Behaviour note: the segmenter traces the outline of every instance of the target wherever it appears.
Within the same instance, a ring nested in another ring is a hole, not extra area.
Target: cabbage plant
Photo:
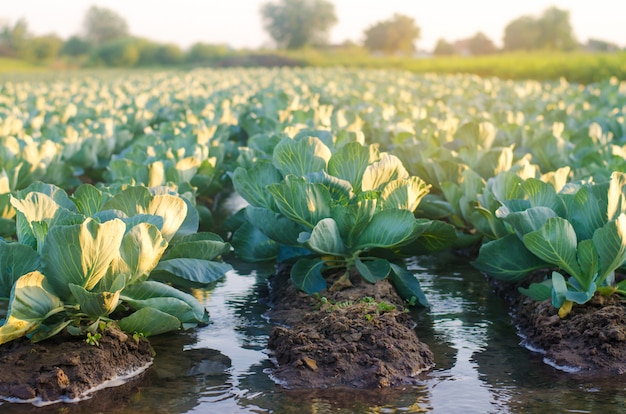
[[[284,137],[274,147],[270,157],[257,159],[249,168],[239,167],[233,173],[233,183],[236,191],[251,204],[245,208],[245,219],[233,236],[235,251],[240,257],[250,260],[274,259],[289,260],[293,263],[290,274],[295,286],[310,294],[327,289],[326,275],[338,271],[342,274],[329,289],[339,289],[350,286],[350,273],[355,272],[370,283],[389,278],[403,298],[428,305],[415,276],[405,268],[398,254],[422,236],[423,246],[428,245],[434,249],[449,244],[454,232],[451,226],[425,219],[416,219],[413,212],[430,188],[418,177],[410,176],[398,158],[390,154],[379,152],[376,146],[365,146],[360,142],[337,143],[329,133],[300,133],[294,138]]]
[[[123,330],[148,336],[208,322],[208,314],[202,305],[191,295],[180,290],[175,286],[203,286],[222,277],[232,267],[214,260],[230,250],[230,245],[213,233],[196,233],[198,222],[186,200],[164,188],[129,187],[113,192],[86,184],[79,187],[71,198],[60,188],[48,184],[36,183],[10,199],[17,213],[16,220],[18,242],[0,242],[0,296],[9,297],[8,315],[0,331],[0,344],[27,335],[34,340],[43,340],[67,328],[71,332],[94,331],[101,321],[115,320]]]
[[[553,186],[537,179],[529,179],[520,184],[527,198],[508,201],[496,212],[512,232],[508,235],[483,245],[473,266],[496,278],[509,281],[519,281],[535,270],[557,268],[545,282],[532,284],[521,292],[539,300],[552,299],[552,304],[559,309],[559,314],[562,318],[570,311],[573,303],[584,304],[597,292],[603,294],[626,293],[626,282],[615,283],[615,273],[626,261],[626,174],[614,171],[609,182],[604,183],[568,184],[558,194]]]

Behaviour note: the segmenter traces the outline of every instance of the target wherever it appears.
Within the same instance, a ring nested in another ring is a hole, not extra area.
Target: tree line
[[[26,20],[22,19],[12,24],[0,22],[0,56],[13,57],[35,63],[47,63],[60,57],[83,66],[148,66],[211,65],[234,53],[227,45],[198,42],[185,51],[174,43],[159,43],[143,38],[132,36],[126,21],[122,16],[110,9],[92,6],[87,11],[84,17],[81,32],[65,40],[54,34],[35,36],[30,33]],[[585,46],[577,41],[571,24],[569,11],[551,7],[538,16],[522,16],[510,22],[505,28],[503,36],[503,46],[500,50],[484,33],[480,32],[469,38],[452,41],[439,39],[432,53],[436,55],[481,55],[513,51],[571,51],[583,48],[592,51],[610,52],[619,50],[618,45],[597,39],[590,39]],[[260,14],[265,29],[278,48],[293,50],[308,47],[327,48],[330,29],[338,22],[334,5],[330,0],[272,0],[261,5]],[[416,42],[421,38],[421,29],[412,17],[400,14],[395,14],[389,18],[375,23],[364,30],[362,43],[347,42],[339,47],[359,47],[378,54],[398,54],[411,55],[417,51]]]

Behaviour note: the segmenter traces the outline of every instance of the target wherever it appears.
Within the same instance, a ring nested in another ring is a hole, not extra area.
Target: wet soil
[[[352,275],[352,287],[337,292],[323,291],[320,296],[312,297],[300,292],[290,283],[288,274],[282,269],[271,281],[271,309],[267,314],[273,322],[280,325],[273,329],[268,342],[268,347],[277,365],[272,375],[285,388],[295,389],[312,388],[319,389],[345,387],[368,389],[392,387],[416,382],[416,375],[434,366],[434,357],[428,346],[420,342],[415,330],[415,323],[404,310],[402,301],[388,281],[380,281],[375,284],[366,283],[357,275]]]
[[[619,295],[603,296],[596,294],[590,301],[583,305],[574,304],[571,312],[564,318],[558,317],[558,310],[552,306],[550,300],[537,302],[517,292],[517,288],[521,285],[527,286],[531,281],[516,285],[490,280],[495,290],[511,304],[513,318],[524,345],[543,354],[546,362],[561,369],[578,374],[600,376],[621,374],[626,373],[626,300]],[[534,282],[540,282],[544,275],[537,273],[529,278]]]
[[[39,343],[32,343],[28,338],[21,338],[0,346],[0,397],[4,399],[15,399],[23,401],[30,401],[40,404],[59,400],[66,401],[84,398],[89,391],[105,382],[137,370],[150,364],[152,360],[152,350],[147,340],[140,337],[138,341],[116,329],[108,328],[99,340],[99,346],[87,344],[83,337],[75,337],[67,335],[59,335]]]

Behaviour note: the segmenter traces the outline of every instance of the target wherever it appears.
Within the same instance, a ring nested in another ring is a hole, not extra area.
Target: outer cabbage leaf
[[[424,307],[429,307],[428,301],[424,293],[418,280],[413,273],[403,267],[393,263],[391,263],[391,271],[389,274],[389,279],[394,286],[398,293],[402,298],[410,303]]]
[[[297,240],[303,229],[302,225],[289,219],[280,213],[276,213],[267,209],[259,207],[247,206],[245,210],[245,214],[249,222],[257,228],[271,239],[279,243],[289,246],[293,246],[297,245]]]
[[[571,224],[566,220],[559,217],[548,219],[542,227],[535,231],[525,234],[522,240],[526,248],[542,260],[557,266],[566,271],[570,276],[579,277],[581,270],[577,260],[577,243],[576,234]]]
[[[8,298],[15,283],[20,277],[26,274],[40,269],[40,258],[37,252],[30,247],[19,243],[10,243],[0,240],[0,297],[4,297]]]
[[[275,167],[285,176],[291,174],[300,177],[312,173],[325,170],[328,162],[331,157],[331,151],[319,138],[310,136],[297,140],[285,138],[279,142],[274,149],[272,157],[272,161]]]
[[[181,328],[181,321],[176,317],[155,308],[145,307],[133,313],[129,316],[121,319],[118,324],[123,331],[130,333],[140,333],[147,337],[177,330]]]
[[[393,208],[410,210],[412,212],[416,209],[422,199],[429,191],[430,187],[419,177],[412,176],[406,179],[395,180],[388,183],[384,188],[381,195],[383,209]]]
[[[338,228],[337,224],[333,218],[326,218],[317,223],[311,233],[303,232],[298,240],[301,243],[303,243],[312,250],[322,254],[340,256],[345,253],[345,247]]]
[[[362,190],[367,191],[371,190],[380,191],[390,182],[394,180],[408,178],[409,174],[398,157],[388,154],[384,154],[380,161],[373,163],[366,168],[363,174],[362,183]]]
[[[38,271],[34,271],[19,278],[16,282],[11,293],[8,314],[4,325],[0,327],[0,345],[23,336],[37,329],[42,323],[46,319],[50,316],[63,310],[63,304],[59,298],[47,291],[44,287],[45,276]]]
[[[53,291],[61,298],[67,298],[71,294],[67,284],[72,283],[91,291],[106,274],[109,266],[118,255],[126,227],[122,221],[116,219],[100,224],[88,217],[84,223],[78,225],[64,226],[57,226],[50,229],[42,250],[43,269],[47,276],[47,280]]]
[[[407,210],[390,209],[383,210],[375,214],[372,219],[362,233],[358,235],[352,250],[364,250],[377,247],[382,248],[393,248],[410,242],[420,235],[416,233],[417,227],[416,221],[412,213]]]
[[[290,175],[280,184],[274,184],[267,187],[268,190],[273,196],[277,206],[281,213],[290,219],[311,229],[321,220],[330,216],[331,196],[327,188],[321,184],[314,184],[308,183],[303,179]]]
[[[515,234],[511,234],[499,239],[493,240],[482,245],[477,259],[471,263],[474,267],[488,275],[501,280],[512,282],[521,280],[533,271],[549,267],[550,265],[533,254],[527,249],[522,241]]]
[[[203,287],[210,283],[220,279],[229,271],[233,269],[230,264],[214,262],[206,260],[187,258],[174,258],[176,259],[163,260],[155,267],[150,276],[152,279],[164,282],[168,282],[178,286],[191,287]]]
[[[271,239],[263,233],[256,227],[245,221],[233,234],[231,241],[233,247],[236,255],[241,259],[248,262],[259,262],[276,260],[279,254],[280,246],[277,242]]]
[[[297,261],[293,266],[290,273],[291,280],[295,287],[309,294],[316,293],[326,289],[327,285],[326,281],[321,272],[325,262],[319,259],[304,259],[304,258]]]
[[[232,176],[233,185],[237,193],[253,206],[266,208],[272,210],[274,209],[274,202],[271,194],[267,192],[266,187],[271,184],[279,183],[283,178],[279,171],[267,160],[258,160],[249,170],[239,167],[235,170]]]
[[[361,192],[362,178],[364,173],[369,163],[370,152],[367,147],[355,142],[346,144],[335,152],[331,157],[328,163],[328,174],[350,182],[354,191]]]
[[[123,274],[127,276],[127,283],[134,283],[146,280],[151,272],[159,262],[168,245],[167,241],[163,237],[160,231],[154,225],[147,223],[141,223],[134,226],[124,234],[120,247],[119,253],[112,262],[107,275],[107,279],[114,279],[116,275]]]

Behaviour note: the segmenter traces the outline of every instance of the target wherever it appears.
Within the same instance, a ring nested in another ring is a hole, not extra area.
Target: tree
[[[528,51],[541,48],[539,47],[540,28],[538,20],[530,16],[522,16],[510,22],[505,28],[503,43],[504,50],[511,51],[524,50]]]
[[[420,36],[420,29],[416,24],[414,19],[408,16],[399,14],[395,14],[392,18],[379,22],[365,30],[365,40],[364,45],[368,50],[383,52],[387,54],[391,54],[399,52],[408,53],[412,53],[416,50],[415,46],[415,42]]]
[[[57,57],[64,43],[60,37],[54,34],[48,34],[50,35],[38,36],[33,38],[28,41],[22,49],[20,56],[22,59],[37,63],[45,63],[50,61]]]
[[[442,38],[440,38],[437,43],[433,52],[434,55],[443,56],[449,55],[453,55],[457,52],[456,51],[453,44]]]
[[[509,51],[516,50],[534,50],[539,49],[565,51],[576,49],[578,46],[570,21],[570,15],[569,11],[559,9],[555,7],[550,7],[543,12],[541,16],[537,18],[530,16],[523,16],[509,23],[505,28],[504,41],[504,49]]]
[[[88,54],[92,48],[92,44],[86,40],[78,36],[74,35],[67,39],[63,45],[60,52],[63,55],[75,57]]]
[[[586,49],[593,52],[616,52],[620,50],[620,48],[617,44],[600,39],[590,38],[585,46],[585,50]]]
[[[116,12],[106,8],[102,8],[95,6],[91,6],[86,13],[83,22],[83,27],[86,39],[97,45],[101,45],[108,42],[129,36],[129,30],[126,20]]]
[[[31,38],[32,37],[28,30],[28,25],[26,19],[19,19],[12,27],[9,23],[5,23],[0,33],[0,45],[4,55],[15,57],[22,57],[26,45]]]
[[[494,44],[492,40],[487,37],[484,33],[478,32],[477,34],[468,40],[468,47],[470,54],[474,56],[479,55],[493,54],[493,53],[497,52],[497,48]]]
[[[278,0],[277,2],[263,3],[260,10],[265,29],[280,48],[297,49],[308,45],[325,43],[330,29],[337,21],[334,4],[326,0]]]
[[[197,65],[210,64],[214,63],[224,57],[229,53],[229,49],[227,45],[219,44],[210,44],[197,42],[193,44],[186,54],[186,62]]]
[[[551,50],[561,50],[566,51],[576,49],[579,45],[574,35],[570,20],[570,12],[566,10],[562,10],[555,7],[550,7],[544,11],[539,21],[540,32],[539,41],[541,48]]]

